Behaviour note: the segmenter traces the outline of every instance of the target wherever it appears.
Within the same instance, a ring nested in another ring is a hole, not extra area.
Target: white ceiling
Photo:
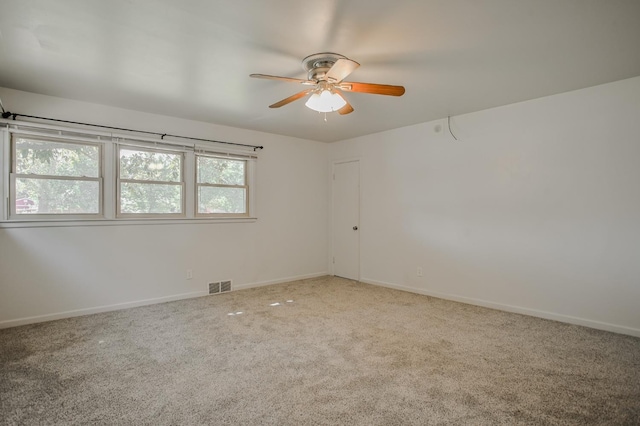
[[[316,2],[287,0],[0,0],[0,86],[38,93],[291,136],[329,142],[568,91],[640,75],[640,0],[426,0],[422,1],[326,0]],[[306,78],[299,62],[307,55],[325,51],[337,52],[362,64],[347,80],[406,86],[406,94],[400,98],[356,93],[346,93],[356,112],[348,115],[329,114],[326,124],[322,115],[306,108],[302,99],[276,110],[267,106],[302,89],[297,84],[249,78],[250,72]]]

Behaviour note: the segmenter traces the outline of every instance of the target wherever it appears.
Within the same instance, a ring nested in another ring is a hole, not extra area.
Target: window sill
[[[117,226],[140,225],[152,225],[201,224],[240,223],[252,223],[258,220],[254,217],[230,217],[228,218],[177,218],[157,219],[151,218],[129,219],[85,219],[81,220],[75,219],[25,220],[0,221],[0,228],[30,228],[53,227],[68,227],[91,226]]]

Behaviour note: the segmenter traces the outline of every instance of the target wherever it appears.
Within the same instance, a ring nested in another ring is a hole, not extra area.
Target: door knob
[[[353,228],[351,228],[355,231],[358,230],[358,226],[353,226]]]

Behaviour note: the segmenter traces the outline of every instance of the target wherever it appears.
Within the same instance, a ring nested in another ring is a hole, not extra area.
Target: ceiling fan
[[[308,108],[320,112],[337,112],[342,115],[352,113],[354,109],[344,96],[343,91],[395,96],[402,96],[405,92],[405,88],[400,86],[343,81],[347,76],[360,66],[360,64],[340,54],[327,52],[310,55],[302,60],[302,67],[307,73],[307,80],[301,79],[260,74],[251,74],[249,77],[284,81],[296,83],[310,87],[269,106],[271,108],[278,108],[309,95],[309,98],[305,104]]]

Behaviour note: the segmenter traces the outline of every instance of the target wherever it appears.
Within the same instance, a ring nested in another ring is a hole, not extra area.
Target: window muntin
[[[203,155],[196,155],[196,215],[201,216],[248,216],[247,160],[227,158]]]
[[[118,152],[118,215],[142,216],[147,215],[184,216],[184,153],[125,146],[120,146]]]
[[[35,218],[41,215],[54,215],[58,217],[91,216],[100,216],[102,203],[102,150],[100,145],[96,144],[66,141],[57,139],[28,137],[16,134],[12,137],[12,167],[10,192],[11,196],[11,216],[31,217]]]

